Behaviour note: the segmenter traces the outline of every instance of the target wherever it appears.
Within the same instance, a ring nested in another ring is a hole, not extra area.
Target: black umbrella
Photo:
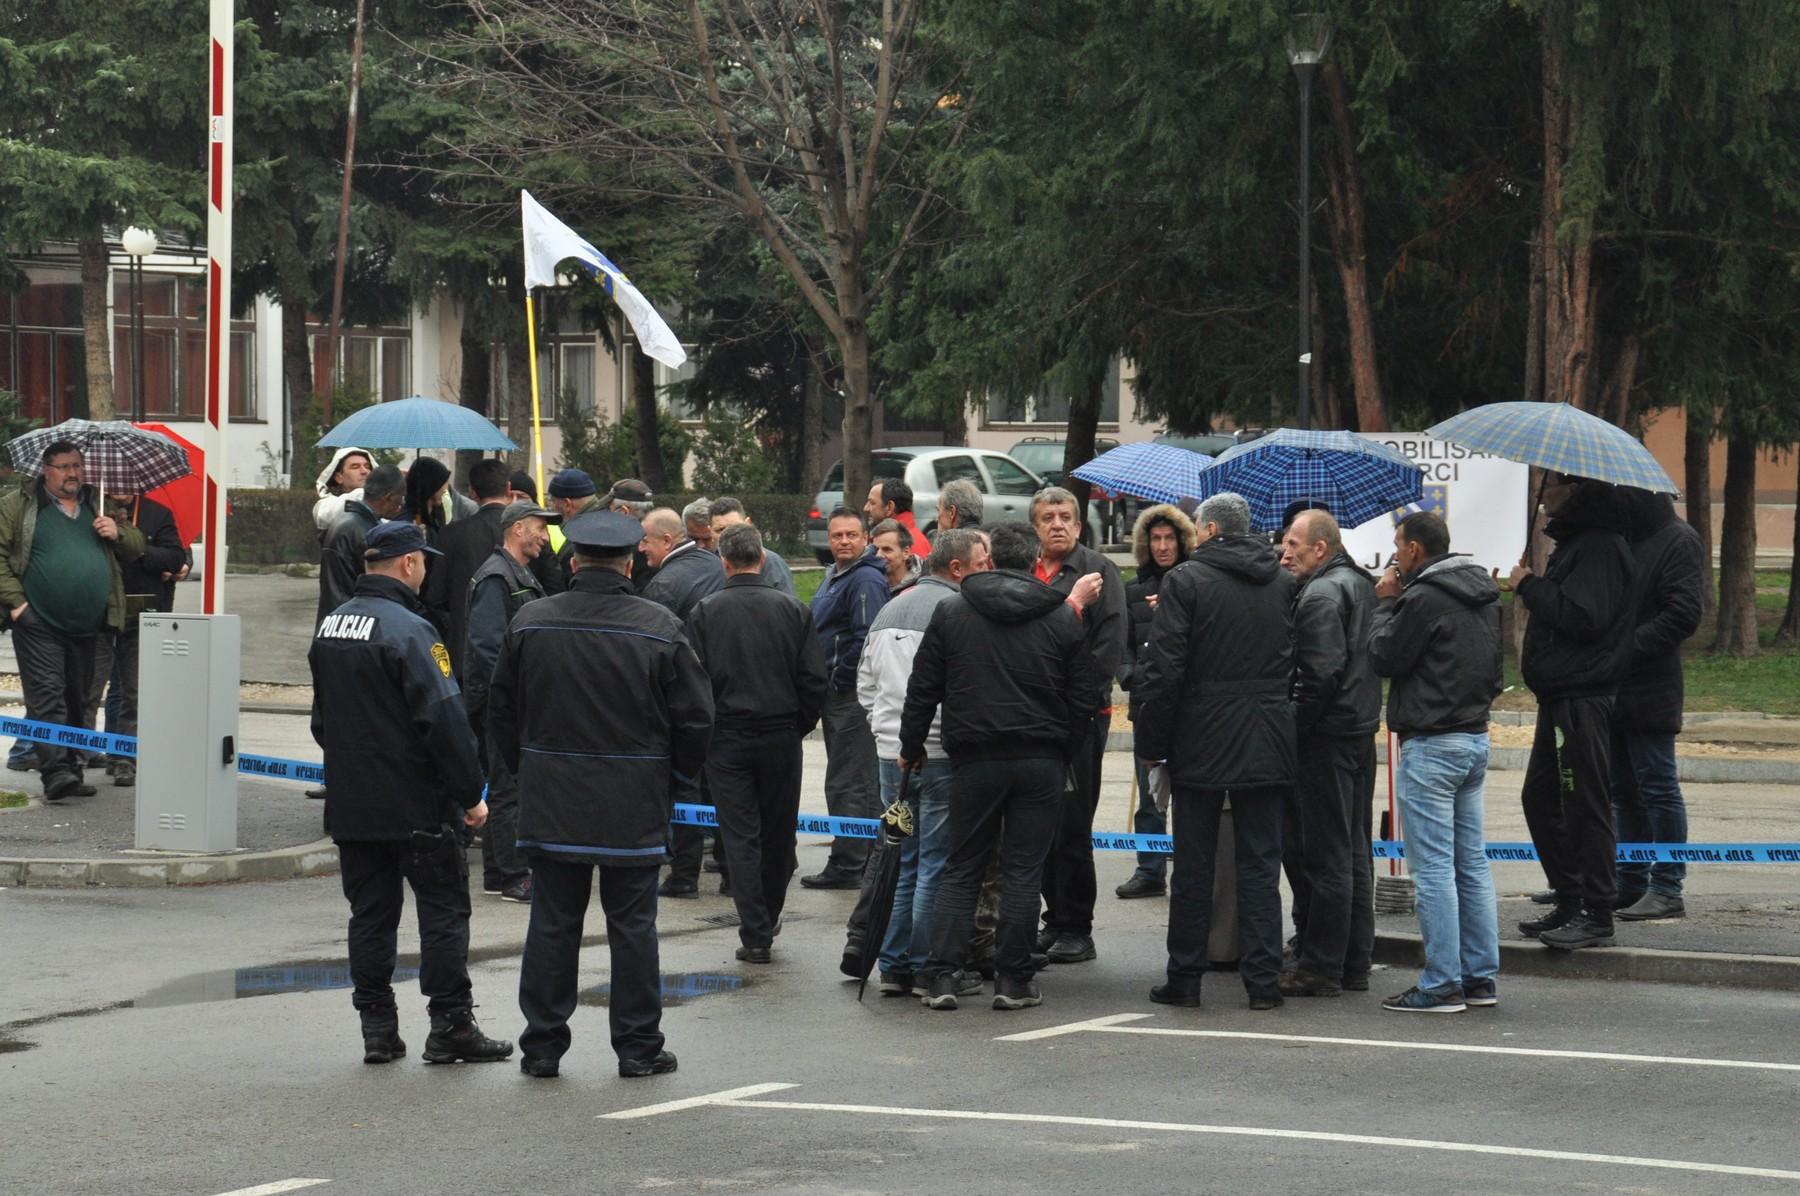
[[[869,976],[878,958],[892,915],[900,868],[902,841],[914,833],[913,815],[907,801],[912,774],[902,769],[900,795],[882,814],[875,855],[865,873],[861,905],[867,907],[867,924],[864,932],[858,1000],[863,1000]]]

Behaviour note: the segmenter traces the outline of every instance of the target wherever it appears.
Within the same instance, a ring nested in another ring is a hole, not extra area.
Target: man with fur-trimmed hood
[[[1164,576],[1191,555],[1197,544],[1197,531],[1191,519],[1174,505],[1162,504],[1144,508],[1133,524],[1132,547],[1138,568],[1134,579],[1125,585],[1128,626],[1127,648],[1118,670],[1119,683],[1129,692],[1139,654],[1149,640],[1158,591]],[[1115,890],[1117,896],[1124,899],[1159,896],[1166,892],[1165,874],[1168,858],[1161,853],[1139,852],[1136,872]],[[1142,761],[1137,764],[1138,802],[1133,828],[1136,834],[1166,834],[1166,815],[1158,810]]]

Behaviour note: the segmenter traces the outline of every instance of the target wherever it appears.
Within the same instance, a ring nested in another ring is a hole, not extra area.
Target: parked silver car
[[[910,446],[878,450],[872,454],[873,480],[901,479],[913,490],[915,521],[928,533],[934,530],[938,492],[945,483],[958,478],[970,480],[981,490],[984,500],[984,522],[1027,518],[1032,496],[1045,485],[1043,479],[1002,452],[958,446]],[[843,505],[860,512],[867,496],[859,495],[849,502],[843,493],[842,461],[833,465],[815,499],[808,526],[808,540],[821,564],[831,563],[825,522],[832,510]],[[1101,530],[1096,513],[1089,509],[1089,542],[1097,542]]]

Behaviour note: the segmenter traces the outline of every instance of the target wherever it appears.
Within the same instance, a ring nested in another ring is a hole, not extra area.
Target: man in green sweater
[[[119,524],[101,512],[97,492],[83,484],[83,455],[75,444],[58,440],[45,450],[40,484],[0,498],[0,603],[9,615],[29,717],[54,724],[80,725],[94,667],[97,634],[104,628],[122,629],[126,610],[120,564],[142,556],[146,542],[136,527]],[[80,754],[54,743],[40,742],[36,748],[47,801],[96,792],[83,782]]]

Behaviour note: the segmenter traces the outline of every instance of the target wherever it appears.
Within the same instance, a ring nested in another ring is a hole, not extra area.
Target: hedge
[[[232,563],[248,565],[282,565],[294,563],[318,563],[320,546],[310,511],[317,498],[312,492],[281,489],[238,489],[231,491],[228,539]],[[777,494],[740,496],[751,517],[772,547],[786,555],[804,559],[812,556],[806,540],[807,521],[813,504],[810,496]],[[699,495],[687,494],[658,495],[658,504],[680,509]]]

